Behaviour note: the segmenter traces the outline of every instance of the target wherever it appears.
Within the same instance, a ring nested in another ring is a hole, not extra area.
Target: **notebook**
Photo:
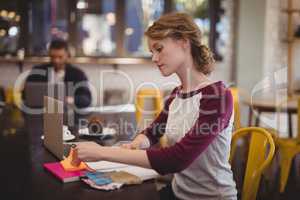
[[[54,162],[52,163],[44,163],[43,166],[45,169],[51,173],[61,181],[64,183],[72,182],[81,180],[80,179],[80,177],[85,175],[86,170],[76,171],[70,172],[66,172],[61,165],[60,162]]]
[[[87,166],[94,170],[102,172],[117,171],[123,171],[136,176],[140,178],[143,182],[144,181],[157,178],[159,175],[157,172],[152,169],[149,169],[132,165],[129,165],[120,163],[105,161],[100,161],[96,162],[86,162]]]

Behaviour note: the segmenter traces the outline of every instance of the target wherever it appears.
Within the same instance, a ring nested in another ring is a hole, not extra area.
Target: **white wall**
[[[266,4],[266,8],[265,29],[265,33],[264,62],[264,70],[263,74],[266,76],[271,75],[275,71],[280,69],[286,66],[286,65],[284,61],[286,57],[287,52],[282,41],[284,39],[283,34],[280,29],[281,18],[281,9],[280,0],[267,0]]]
[[[300,90],[300,56],[300,40],[297,40],[294,44],[293,48],[294,48],[293,60],[294,76],[294,88],[298,90]],[[300,26],[300,13],[297,13],[294,20],[295,24],[295,29]],[[293,0],[294,6],[296,9],[300,9],[300,1],[298,0]]]
[[[287,23],[287,18],[281,11],[285,6],[286,1],[278,0],[240,0],[240,2],[238,36],[238,50],[237,54],[238,70],[238,87],[253,96],[260,96],[265,89],[260,91],[260,93],[254,91],[257,87],[268,88],[265,90],[271,90],[277,94],[280,92],[277,88],[278,81],[287,83],[287,75],[287,69],[285,68],[287,65],[287,44],[282,41],[286,39]],[[294,46],[294,79],[300,79],[300,57],[298,56],[300,53],[300,42],[296,42]],[[287,118],[283,113],[280,117],[280,131],[287,134]],[[248,115],[248,108],[242,104],[242,121],[243,125],[247,125]],[[265,124],[261,126],[270,126],[274,128],[278,128],[278,121],[274,120]],[[266,114],[262,116],[273,120],[275,115],[268,115]],[[294,134],[296,129],[296,121],[294,118],[293,122]],[[284,94],[281,93],[277,98],[284,98]],[[294,2],[300,5],[300,1],[296,0]],[[300,87],[300,81],[295,83]],[[262,83],[263,80],[267,82]]]
[[[261,80],[263,72],[264,42],[265,20],[266,0],[240,0],[238,30],[237,62],[237,66],[238,70],[237,74],[238,84],[239,87],[244,89],[249,92],[250,92],[257,82]]]
[[[97,104],[103,104],[103,94],[104,90],[116,89],[120,89],[126,91],[126,96],[131,97],[130,102],[134,102],[133,101],[132,97],[134,97],[135,92],[138,88],[143,86],[146,87],[157,87],[163,91],[170,90],[175,87],[179,85],[179,81],[175,74],[169,77],[163,77],[155,66],[151,64],[147,65],[121,65],[116,69],[109,65],[93,65],[81,64],[83,65],[78,65],[87,75],[90,82],[95,89],[95,91],[93,95],[94,99],[97,99]],[[16,81],[20,76],[16,64],[12,63],[0,63],[0,86],[7,87],[13,87]],[[211,78],[214,80],[222,80],[227,84],[229,80],[228,73],[228,69],[221,63],[217,63],[215,72],[212,74]],[[24,77],[28,73],[32,66],[32,64],[26,64],[24,67]]]
[[[238,36],[237,41],[237,83],[238,87],[242,93],[250,94],[253,87],[262,79],[263,75],[264,54],[264,50],[265,34],[264,36],[265,26],[266,0],[239,0]],[[248,107],[242,104],[241,105],[241,123],[246,126],[248,122]],[[243,98],[241,95],[241,99]]]
[[[300,40],[294,43],[294,53],[293,55],[294,59],[293,63],[294,73],[294,89],[300,90],[300,55],[299,57],[300,53]]]
[[[287,55],[288,51],[287,48],[288,44],[282,41],[287,40],[287,35],[288,23],[287,14],[281,11],[287,8],[287,1],[283,0],[267,0],[267,4],[265,24],[266,24],[265,31],[265,45],[264,76],[273,77],[276,72],[281,69],[285,69],[287,72]],[[287,81],[293,81],[294,87],[300,89],[300,56],[299,58],[300,50],[300,41],[296,41],[293,45],[293,61],[292,65],[293,69],[293,80],[287,80],[287,73],[282,73],[280,78],[284,80],[287,84]],[[293,21],[294,31],[300,24],[300,14],[293,14]],[[293,8],[300,9],[300,0],[293,0]]]

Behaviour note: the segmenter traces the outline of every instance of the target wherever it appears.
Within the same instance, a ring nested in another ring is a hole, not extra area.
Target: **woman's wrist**
[[[141,133],[136,137],[136,141],[132,141],[137,144],[137,148],[140,149],[144,149],[149,147],[150,145],[149,139],[148,138],[145,134]]]
[[[140,150],[126,149],[115,147],[101,147],[101,149],[98,155],[99,155],[99,160],[103,160],[111,162],[117,162],[132,165],[137,165],[143,167],[149,168],[151,167],[149,163],[148,158],[145,151],[144,150]]]
[[[106,160],[109,158],[110,152],[109,154],[109,149],[107,148],[113,148],[115,147],[111,147],[99,146],[99,150],[97,152],[97,156],[98,160]]]
[[[108,147],[102,146],[99,145],[99,149],[96,151],[95,152],[97,155],[96,156],[98,160],[105,160],[105,155],[107,150],[105,149]]]

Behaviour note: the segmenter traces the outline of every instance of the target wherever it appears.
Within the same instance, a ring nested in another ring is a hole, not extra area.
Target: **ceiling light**
[[[16,15],[16,13],[12,11],[8,13],[7,17],[11,19],[13,19]]]
[[[125,29],[125,34],[129,36],[133,34],[134,30],[135,29],[129,27]]]
[[[1,10],[0,15],[1,17],[6,18],[8,14],[9,13],[5,10]]]
[[[111,12],[110,12],[106,14],[106,19],[109,25],[111,26],[115,25],[116,21],[115,13]]]
[[[6,35],[6,30],[2,29],[0,29],[0,37],[2,37]]]
[[[9,30],[8,32],[9,36],[13,37],[17,35],[18,33],[18,28],[16,26],[12,26]]]
[[[16,22],[20,22],[21,17],[19,16],[21,15],[16,15],[15,20]]]
[[[77,9],[84,9],[88,8],[88,3],[84,1],[80,0],[81,1],[78,1],[76,5]]]

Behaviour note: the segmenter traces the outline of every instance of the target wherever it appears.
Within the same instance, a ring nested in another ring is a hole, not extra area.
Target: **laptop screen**
[[[59,159],[63,159],[64,154],[63,133],[63,102],[53,98],[45,96],[44,101],[45,106],[44,119],[44,143],[45,147]]]

